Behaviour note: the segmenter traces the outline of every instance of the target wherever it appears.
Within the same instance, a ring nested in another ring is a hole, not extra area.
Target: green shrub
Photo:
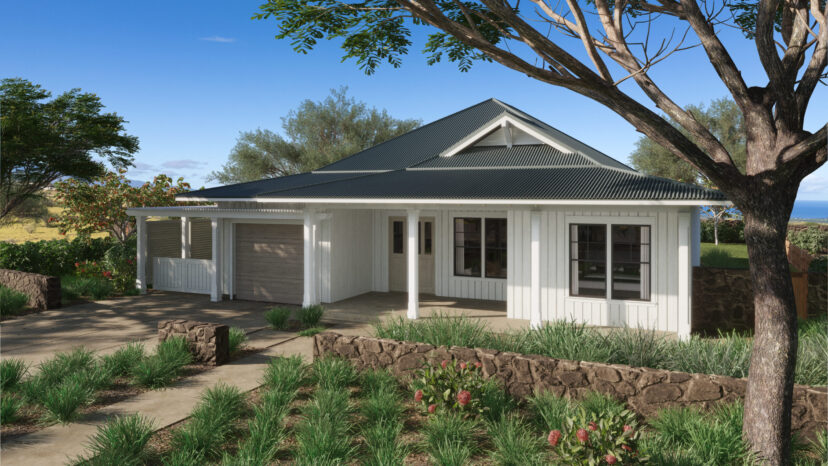
[[[440,410],[462,411],[474,413],[482,412],[481,398],[483,393],[484,379],[479,369],[479,364],[444,360],[438,366],[427,363],[423,368],[416,371],[411,384],[414,389],[414,398],[429,412]]]
[[[28,301],[28,297],[24,294],[4,286],[0,284],[0,317],[16,315],[21,311],[27,307]]]
[[[20,243],[16,244],[12,243],[0,242],[0,268],[16,270],[52,276],[60,276],[73,273],[75,263],[86,261],[98,261],[102,259],[105,252],[115,243],[109,238],[93,238],[88,241],[76,238],[70,241],[66,239]]]
[[[28,369],[26,364],[22,360],[14,358],[6,358],[0,361],[0,391],[5,392],[14,390],[22,380]]]
[[[310,337],[317,334],[325,331],[326,329],[323,327],[309,327],[311,328],[304,329],[298,332],[298,336],[306,337]]]
[[[233,354],[240,350],[242,346],[248,339],[246,334],[244,330],[240,328],[236,327],[231,327],[229,330],[229,350],[230,354]]]
[[[828,273],[828,256],[821,256],[811,261],[808,272],[812,273]]]
[[[315,305],[313,306],[303,307],[298,312],[298,319],[302,325],[306,328],[317,327],[324,313],[324,308],[320,305]]]
[[[404,424],[400,422],[384,422],[386,421],[366,426],[362,431],[362,433],[367,451],[366,456],[361,463],[370,466],[402,466],[411,449],[398,440]]]
[[[265,318],[272,328],[278,330],[285,330],[287,322],[292,312],[291,308],[287,307],[275,307],[265,312]]]
[[[22,401],[16,397],[8,393],[4,393],[2,397],[0,397],[0,425],[5,425],[13,423],[18,419],[18,412],[23,405]]]
[[[543,440],[532,432],[522,418],[513,414],[502,417],[500,420],[487,424],[487,430],[494,448],[490,455],[495,464],[506,466],[542,465],[550,463],[545,459],[543,449]]]
[[[569,416],[565,421],[562,429],[550,431],[547,440],[552,447],[559,462],[566,464],[598,464],[604,461],[611,464],[613,460],[622,464],[630,463],[634,458],[640,461],[644,459],[638,456],[638,441],[640,434],[636,423],[634,414],[626,410],[619,413],[611,411],[591,412],[580,406],[573,416]]]
[[[114,287],[111,281],[103,277],[84,277],[73,275],[65,275],[61,277],[61,287],[63,298],[70,301],[79,297],[90,297],[94,299],[104,299],[113,295]]]
[[[530,412],[533,416],[532,420],[538,429],[547,432],[557,429],[562,429],[567,418],[573,414],[574,409],[571,403],[568,399],[558,396],[549,391],[544,391],[535,393],[526,399]]]
[[[265,370],[262,382],[274,391],[289,392],[296,392],[305,382],[307,369],[300,355],[272,358]]]
[[[135,366],[146,358],[145,349],[144,345],[139,342],[131,342],[117,350],[112,354],[101,357],[103,366],[114,376],[126,376],[132,373]]]
[[[818,225],[811,224],[802,229],[787,231],[787,239],[793,244],[815,256],[828,253],[828,230],[824,230]]]
[[[76,460],[77,463],[92,465],[120,465],[129,466],[146,464],[153,454],[146,447],[154,431],[153,422],[149,419],[136,414],[126,416],[118,416],[97,428],[97,432],[90,438],[87,444],[87,455]]]
[[[332,356],[326,356],[315,361],[312,367],[312,375],[314,383],[321,389],[344,389],[354,383],[357,379],[357,374],[353,366],[350,362],[338,357]]]
[[[111,279],[115,289],[120,293],[135,290],[137,269],[135,263],[137,252],[137,237],[134,235],[124,243],[117,242],[105,252],[103,262],[106,269],[110,274]]]
[[[745,243],[744,232],[744,221],[739,219],[727,219],[725,220],[720,220],[718,227],[718,237],[720,243]],[[701,222],[701,242],[714,243],[714,223],[713,219],[703,219]]]

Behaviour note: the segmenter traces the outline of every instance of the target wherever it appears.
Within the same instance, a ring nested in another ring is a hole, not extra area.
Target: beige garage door
[[[293,304],[301,304],[303,295],[303,244],[302,225],[293,225],[237,224],[235,235],[236,239],[235,260],[235,293],[238,298],[251,300]]]

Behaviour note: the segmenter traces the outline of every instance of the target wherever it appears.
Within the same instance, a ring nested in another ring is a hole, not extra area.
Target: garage
[[[303,234],[301,225],[251,224],[236,224],[235,237],[235,294],[238,299],[294,304],[301,304],[303,296]]]

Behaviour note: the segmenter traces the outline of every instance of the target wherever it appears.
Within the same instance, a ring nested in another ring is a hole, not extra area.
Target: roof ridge
[[[404,133],[382,142],[361,150],[355,153],[319,168],[313,171],[320,172],[324,172],[326,167],[339,163],[361,154],[367,150],[376,148],[396,140],[401,137],[406,136],[431,126],[462,113],[482,105],[493,100],[497,102],[495,98],[490,98],[473,105],[457,111],[436,120],[430,122]]]

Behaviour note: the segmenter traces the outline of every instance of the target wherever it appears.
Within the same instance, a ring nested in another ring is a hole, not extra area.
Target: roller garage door
[[[301,304],[303,296],[303,242],[302,225],[237,224],[235,234],[235,294],[240,299],[293,304]]]

